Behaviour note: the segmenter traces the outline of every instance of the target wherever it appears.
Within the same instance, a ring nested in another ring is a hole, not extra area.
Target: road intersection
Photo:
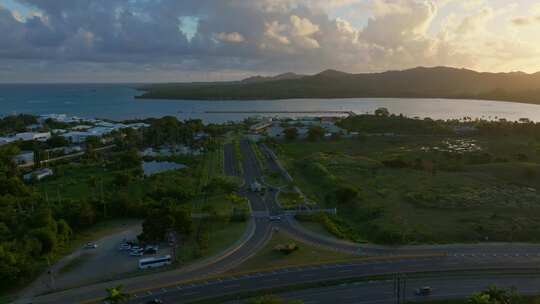
[[[187,303],[215,296],[312,282],[398,273],[496,270],[501,271],[516,270],[537,271],[540,264],[540,246],[532,244],[471,244],[411,246],[392,247],[353,243],[321,236],[304,228],[291,217],[284,216],[281,222],[270,222],[265,215],[283,215],[283,211],[276,200],[276,189],[270,189],[263,195],[249,191],[250,184],[261,179],[263,173],[255,154],[247,140],[239,144],[242,155],[243,177],[245,184],[240,193],[249,199],[253,214],[261,214],[250,219],[248,231],[243,240],[234,247],[199,264],[181,269],[110,282],[97,284],[46,295],[32,299],[32,303],[91,303],[104,296],[104,288],[121,284],[125,290],[133,295],[132,303],[142,303],[156,296],[172,303]],[[218,276],[239,265],[253,255],[264,246],[276,229],[285,232],[298,240],[318,246],[374,258],[369,258],[353,262],[277,269],[233,276]],[[233,146],[225,145],[225,174],[238,175]],[[267,162],[276,161],[268,157]],[[275,169],[278,164],[271,164]]]

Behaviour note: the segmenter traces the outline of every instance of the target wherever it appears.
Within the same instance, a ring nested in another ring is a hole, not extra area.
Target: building
[[[273,123],[270,121],[263,121],[256,124],[255,124],[250,127],[250,131],[254,133],[260,133],[265,131],[269,128],[272,127]]]
[[[8,144],[14,141],[14,138],[10,137],[0,137],[0,146]]]
[[[40,132],[42,133],[36,132],[22,132],[24,133],[19,133],[14,136],[15,140],[30,141],[35,140],[40,141],[44,141],[48,140],[51,136],[51,132]]]
[[[16,156],[15,155],[14,161],[19,165],[33,165],[34,163],[34,152],[32,151],[22,151],[21,153]]]
[[[24,175],[23,178],[26,181],[36,180],[39,181],[45,178],[53,175],[53,173],[52,169],[46,168],[38,170],[37,170],[30,173]]]
[[[94,135],[93,135],[88,132],[80,132],[76,131],[74,132],[69,132],[62,135],[65,138],[72,143],[80,144],[81,143],[85,143],[88,137],[92,136],[96,136]]]

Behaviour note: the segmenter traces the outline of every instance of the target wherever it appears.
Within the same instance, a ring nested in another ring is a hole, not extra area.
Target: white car
[[[83,247],[86,249],[95,249],[99,246],[95,243],[90,242],[88,243]]]
[[[127,244],[123,243],[125,244],[121,244],[119,248],[120,251],[126,251],[131,249],[131,245]]]
[[[143,256],[144,252],[144,250],[143,249],[139,249],[137,250],[130,250],[132,251],[128,254],[131,256]]]

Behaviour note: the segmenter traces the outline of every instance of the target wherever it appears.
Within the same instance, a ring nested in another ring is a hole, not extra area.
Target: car
[[[415,294],[418,296],[426,296],[431,294],[432,292],[432,288],[428,286],[424,286],[424,287],[419,288],[415,290]]]
[[[146,302],[146,304],[161,304],[165,303],[161,300],[157,298],[156,298],[154,299],[153,299],[149,301]]]
[[[132,246],[131,248],[131,245],[124,243],[120,245],[119,248],[120,251],[124,251],[131,250]]]
[[[87,249],[94,249],[98,248],[98,245],[96,243],[88,242],[89,243],[85,244],[84,248]]]
[[[269,216],[269,220],[275,222],[281,221],[281,217],[279,216]]]
[[[133,251],[133,250],[128,254],[131,256],[143,256],[144,252],[144,250],[139,250]]]

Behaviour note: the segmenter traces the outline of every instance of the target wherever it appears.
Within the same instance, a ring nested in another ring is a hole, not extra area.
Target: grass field
[[[389,137],[375,136],[361,139],[318,142],[301,141],[282,143],[276,148],[281,159],[295,179],[296,183],[309,198],[328,207],[337,207],[340,224],[353,231],[361,238],[380,243],[435,243],[493,241],[540,241],[540,154],[530,147],[536,145],[525,138],[470,138],[466,139],[423,136],[419,137]],[[344,186],[351,187],[358,191],[358,197],[349,201],[337,201],[335,191]]]
[[[205,154],[201,163],[201,177],[199,183],[199,189],[201,189],[207,185],[213,177],[220,176],[224,174],[224,162],[223,158],[224,156],[223,145],[220,145],[220,148],[209,152]]]
[[[279,188],[285,187],[289,185],[288,184],[286,180],[282,176],[279,172],[270,172],[267,170],[264,175],[264,181],[268,184],[274,187]]]
[[[217,254],[231,246],[244,234],[246,228],[247,222],[239,222],[219,223],[210,223],[209,245],[207,250],[202,256],[198,249],[197,242],[192,238],[186,241],[183,246],[179,247],[178,258],[180,263],[179,266],[191,263],[201,258],[208,257]],[[200,222],[196,224],[198,225],[202,224],[207,225],[209,224]]]
[[[296,241],[284,233],[277,232],[273,235],[271,240],[256,254],[231,272],[253,271],[257,270],[293,266],[332,262],[356,258],[352,255],[323,249]],[[289,254],[286,254],[275,250],[275,246],[287,244],[290,243],[296,243],[299,249]]]

